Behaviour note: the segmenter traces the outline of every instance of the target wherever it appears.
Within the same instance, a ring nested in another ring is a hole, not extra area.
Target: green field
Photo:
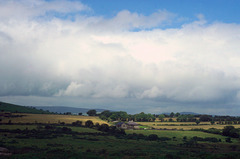
[[[217,124],[211,125],[210,122],[202,122],[198,125],[194,122],[136,122],[139,124],[145,126],[151,127],[157,129],[169,129],[183,130],[200,129],[209,129],[211,128],[222,129],[226,126],[229,126],[227,125],[219,125]],[[240,124],[234,124],[233,126],[236,128],[240,128]]]
[[[65,132],[55,134],[48,133],[47,138],[29,137],[21,133],[5,132],[0,132],[0,146],[8,149],[13,155],[9,157],[3,157],[6,158],[70,158],[135,158],[200,158],[205,158],[209,157],[216,158],[221,158],[225,156],[236,158],[240,156],[239,152],[240,148],[239,141],[235,140],[231,143],[222,142],[218,143],[200,142],[196,145],[189,147],[182,145],[185,142],[182,140],[183,136],[187,136],[187,140],[194,136],[203,137],[215,137],[223,139],[226,137],[218,135],[192,131],[170,131],[148,130],[128,130],[126,134],[139,133],[146,135],[156,134],[160,137],[167,137],[171,138],[176,137],[176,141],[171,140],[162,142],[160,141],[133,140],[134,139],[118,138],[111,135],[107,135],[99,130],[82,127],[76,127],[68,126],[73,132],[77,132],[81,134],[63,133]],[[36,129],[36,125],[1,125],[1,129],[32,129]],[[40,130],[44,132],[46,130],[42,129]],[[214,151],[214,153],[210,152]]]
[[[73,115],[38,114],[25,114],[13,113],[13,115],[19,115],[22,117],[2,117],[0,128],[0,148],[6,148],[11,156],[4,156],[0,154],[0,158],[13,158],[17,159],[34,158],[56,158],[60,159],[71,158],[114,158],[124,158],[128,159],[143,158],[154,158],[158,159],[177,158],[183,159],[188,158],[192,159],[203,158],[227,158],[236,159],[240,158],[240,141],[236,138],[230,138],[230,143],[225,140],[229,137],[199,131],[179,130],[156,130],[152,129],[140,130],[126,130],[126,134],[116,134],[101,130],[97,126],[90,128],[84,126],[85,121],[91,120],[95,123],[112,125],[95,116],[94,117]],[[141,128],[151,128],[153,124],[160,123],[160,122],[141,122]],[[78,120],[84,123],[82,126],[73,126],[72,123]],[[162,126],[169,128],[169,122],[161,122]],[[157,139],[150,138],[153,134],[157,135]],[[214,138],[216,141],[205,140],[207,138]],[[180,127],[187,127],[185,126],[177,125]],[[204,140],[200,141],[199,138]]]
[[[160,137],[167,137],[171,138],[176,137],[176,141],[181,142],[182,142],[183,137],[186,136],[188,139],[191,138],[195,136],[204,138],[209,137],[214,137],[223,141],[221,142],[225,142],[225,140],[227,137],[221,135],[213,134],[197,131],[185,131],[167,130],[126,130],[127,135],[128,134],[130,134],[134,133],[147,135],[154,134],[158,135]],[[233,143],[238,143],[239,141],[240,140],[234,139],[232,139]]]

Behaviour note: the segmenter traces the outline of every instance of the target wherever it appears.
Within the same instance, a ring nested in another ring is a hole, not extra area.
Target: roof
[[[125,123],[123,122],[119,122],[114,125],[119,126],[120,126]]]
[[[132,126],[137,126],[138,124],[134,122],[131,121],[125,124]]]

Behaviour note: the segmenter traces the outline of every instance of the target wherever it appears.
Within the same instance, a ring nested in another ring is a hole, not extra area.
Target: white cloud
[[[214,103],[219,102],[227,104],[238,101],[240,88],[240,56],[238,52],[240,40],[240,25],[220,23],[207,24],[202,16],[200,20],[184,25],[180,28],[170,29],[161,29],[141,30],[137,32],[128,31],[136,28],[141,29],[157,27],[171,19],[172,14],[165,11],[160,11],[147,16],[127,11],[120,12],[114,17],[110,19],[105,19],[101,17],[88,17],[80,16],[74,21],[56,18],[39,21],[31,17],[41,16],[50,11],[66,13],[85,10],[87,7],[78,2],[62,1],[55,5],[56,1],[46,2],[41,0],[27,3],[23,1],[1,1],[0,18],[5,20],[0,21],[0,96],[32,96],[66,97],[87,98],[95,100],[112,98],[121,100],[128,99],[133,99],[140,102],[136,106],[140,106],[141,100],[163,101],[177,103]],[[27,21],[16,18],[21,13],[23,18],[30,17]],[[16,7],[16,12],[7,12],[8,9],[12,11],[13,3]],[[10,20],[12,16],[16,21]]]
[[[55,13],[56,14],[76,13],[79,12],[83,11],[90,10],[90,8],[77,1],[57,0],[48,1],[42,0],[1,0],[0,3],[0,19],[3,20],[11,20],[15,19],[16,20],[20,20],[37,17],[42,16],[50,15]]]
[[[131,12],[127,10],[122,10],[124,11],[121,11],[114,17],[115,18],[98,21],[97,25],[101,28],[99,29],[107,28],[111,30],[125,30],[138,28],[141,29],[157,27],[164,24],[165,25],[170,22],[175,15],[171,13],[164,10],[160,10],[148,16],[136,13],[131,13]]]
[[[152,98],[161,97],[164,93],[155,86],[150,89],[146,90],[141,94],[140,98]]]

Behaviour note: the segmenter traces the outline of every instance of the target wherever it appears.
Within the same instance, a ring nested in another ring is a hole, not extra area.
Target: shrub
[[[77,120],[76,122],[72,122],[72,125],[75,126],[82,126],[82,121]]]
[[[226,138],[225,141],[231,143],[231,141],[232,143],[231,138]]]
[[[159,139],[157,135],[155,134],[151,134],[148,136],[148,140],[154,141]]]
[[[211,142],[219,142],[219,140],[217,138],[213,137],[207,137],[203,140]]]
[[[184,135],[183,140],[187,140],[187,136],[185,136]]]
[[[101,124],[98,129],[98,130],[106,132],[110,131],[109,130],[109,126],[106,124]]]
[[[55,129],[55,126],[50,125],[46,125],[45,128],[45,129],[50,130],[51,129]]]
[[[171,140],[171,138],[165,137],[160,137],[159,140],[162,141],[166,141]]]
[[[238,138],[240,135],[239,134],[239,130],[234,128],[234,126],[228,126],[224,127],[222,134],[225,136],[233,137],[234,138]]]
[[[85,126],[91,128],[94,126],[93,122],[91,120],[87,120],[85,123]]]
[[[64,132],[71,132],[72,130],[72,129],[67,127],[63,127],[62,130]]]

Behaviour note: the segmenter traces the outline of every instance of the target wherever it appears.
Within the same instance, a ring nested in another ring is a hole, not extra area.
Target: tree
[[[180,116],[180,113],[178,111],[175,115],[176,117]]]
[[[76,122],[72,122],[72,125],[75,126],[82,126],[82,121],[77,120]]]
[[[209,115],[201,115],[199,119],[201,121],[211,121],[212,119],[213,118]]]
[[[77,114],[81,116],[82,114],[82,112],[80,112]]]
[[[235,129],[234,126],[225,126],[222,132],[223,135],[226,136],[230,136],[230,132]]]
[[[113,114],[108,110],[104,110],[106,111],[101,112],[99,116],[102,120],[106,120]]]
[[[238,138],[240,135],[239,136],[240,133],[238,129],[234,129],[236,128],[233,126],[226,126],[226,128],[225,126],[222,132],[222,133],[224,136],[228,136],[236,138]]]
[[[161,120],[163,123],[165,116],[164,114],[160,114],[158,117],[160,121]]]
[[[199,125],[200,121],[198,120],[196,120],[196,124]]]
[[[92,109],[94,110],[90,110],[87,112],[88,116],[96,116],[96,110]]]
[[[170,117],[174,117],[174,113],[172,112],[171,111]]]
[[[67,113],[64,113],[64,115],[71,115],[73,113],[69,112],[65,112]]]
[[[94,126],[93,122],[91,120],[87,120],[85,123],[85,126],[91,128]]]
[[[109,130],[109,126],[106,124],[101,124],[98,129],[98,130],[106,132],[110,131]]]
[[[186,122],[188,118],[188,116],[186,115],[180,115],[177,119],[177,121],[182,122]]]

